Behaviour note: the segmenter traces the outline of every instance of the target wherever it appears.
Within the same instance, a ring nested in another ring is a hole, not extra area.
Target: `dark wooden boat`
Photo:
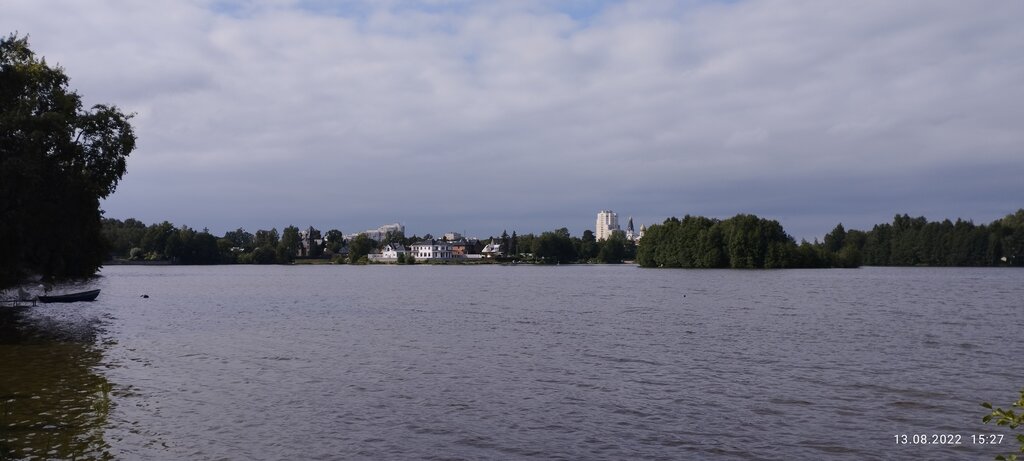
[[[44,296],[39,296],[38,301],[42,303],[66,303],[84,301],[92,301],[96,299],[100,292],[100,289],[62,295]]]

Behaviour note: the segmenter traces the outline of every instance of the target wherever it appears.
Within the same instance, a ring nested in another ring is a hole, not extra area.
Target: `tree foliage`
[[[300,239],[300,233],[299,228],[293,225],[291,225],[286,227],[282,233],[278,248],[278,258],[279,262],[284,263],[291,262],[297,254],[301,244]]]
[[[126,159],[135,146],[136,137],[129,121],[131,117],[112,106],[96,105],[89,109],[83,109],[82,98],[68,87],[69,78],[60,67],[51,67],[30,49],[27,38],[12,35],[0,40],[0,285],[14,283],[23,276],[32,273],[55,277],[93,275],[107,254],[107,244],[102,234],[99,201],[113,192],[126,169]]]
[[[307,251],[305,256],[313,258],[319,258],[323,256],[325,248],[321,231],[310,226],[307,231],[308,246]]]
[[[840,223],[821,242],[796,244],[775,221],[764,220],[752,215],[740,215],[723,221],[701,217],[670,218],[660,225],[650,226],[638,250],[637,262],[646,267],[726,268],[845,267],[857,267],[861,265],[886,266],[1024,266],[1024,209],[986,225],[978,225],[964,220],[932,222],[923,217],[895,216],[892,223],[876,225],[870,231],[848,230]]]
[[[597,251],[596,260],[602,263],[611,264],[615,264],[622,263],[627,257],[627,245],[632,247],[632,242],[627,241],[622,233],[614,233],[611,237],[595,244]],[[581,246],[584,247],[582,243],[586,241],[581,241]]]
[[[113,219],[104,218],[102,221],[102,233],[109,246],[110,253],[120,255],[130,254],[133,249],[137,249],[142,253],[142,248],[143,240],[147,230],[147,226],[143,223],[135,219],[130,218],[124,221]]]
[[[581,260],[588,260],[598,257],[599,249],[595,236],[594,231],[587,229],[583,233],[578,243],[577,252]]]
[[[686,215],[682,220],[670,218],[660,225],[651,225],[637,249],[637,262],[644,267],[709,268],[765,268],[820,267],[824,265],[816,249],[805,243],[799,247],[777,221],[742,214],[725,220]]]
[[[165,255],[169,260],[183,264],[214,264],[222,261],[217,243],[217,238],[205,231],[198,232],[184,225],[169,237]]]
[[[239,228],[233,231],[229,231],[224,235],[223,240],[225,240],[229,243],[231,248],[237,248],[243,251],[251,251],[255,245],[255,235],[246,231],[242,228]]]
[[[134,219],[122,221],[115,219],[103,219],[102,235],[110,242],[108,258],[164,260],[182,264],[211,264],[236,262],[234,248],[240,248],[238,241],[251,241],[252,235],[241,229],[227,233],[224,238],[217,238],[206,230],[197,231],[187,226],[176,227],[168,221],[147,226]]]
[[[339,253],[344,245],[344,237],[341,231],[336,229],[331,229],[325,233],[324,237],[326,250],[332,253]]]
[[[1014,431],[1019,427],[1024,426],[1024,388],[1020,393],[1020,398],[1012,404],[1012,408],[1017,408],[1017,410],[1005,410],[986,402],[981,404],[985,408],[992,411],[983,417],[982,421],[987,424],[994,421],[997,426],[1005,426]],[[1002,461],[1014,461],[1018,459],[1018,454],[1024,454],[1024,433],[1014,435],[1020,447],[1016,454],[1000,455],[994,459]]]
[[[924,217],[912,218],[905,214],[895,216],[892,223],[876,225],[859,240],[852,239],[854,230],[847,234],[848,245],[857,248],[863,259],[863,264],[883,266],[913,266],[917,265],[938,266],[1024,266],[1024,209],[986,225],[976,225],[972,222],[958,219],[954,222],[949,220],[930,222]]]
[[[545,263],[564,263],[575,262],[578,256],[576,251],[576,247],[570,237],[569,231],[565,228],[561,228],[557,230],[543,233],[538,237],[532,241],[532,252],[536,258]]]
[[[359,263],[364,258],[375,248],[377,247],[377,243],[371,239],[365,234],[360,234],[349,241],[349,259],[350,263],[355,264]]]

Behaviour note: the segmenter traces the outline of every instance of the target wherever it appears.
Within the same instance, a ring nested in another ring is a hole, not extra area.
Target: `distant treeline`
[[[1024,208],[986,226],[963,220],[932,222],[923,217],[912,218],[907,215],[897,215],[891,224],[876,224],[870,231],[846,230],[840,223],[821,241],[795,243],[778,222],[751,215],[740,215],[722,220],[687,215],[683,219],[669,218],[662,224],[649,227],[637,251],[637,262],[644,267],[707,268],[798,268],[878,266],[1024,266]]]
[[[891,224],[880,224],[865,232],[852,230],[845,233],[840,225],[826,237],[825,244],[829,249],[853,247],[860,254],[864,265],[891,266],[911,266],[916,265],[939,266],[1024,266],[1024,208],[986,225],[976,225],[972,222],[960,220],[953,222],[947,219],[940,222],[929,222],[923,217],[912,218],[906,215],[896,216]]]
[[[110,249],[109,258],[144,261],[168,261],[180,264],[226,264],[247,263],[272,264],[292,262],[300,251],[301,242],[299,228],[288,225],[281,234],[276,229],[259,231],[251,233],[241,229],[230,231],[221,236],[215,236],[206,229],[198,231],[187,226],[178,227],[167,221],[149,225],[132,218],[121,220],[104,218],[102,231]],[[309,249],[308,256],[317,257],[323,254],[325,247],[340,248],[343,242],[339,231],[328,232],[326,241],[318,234],[313,237],[325,241],[325,245]]]
[[[617,263],[634,260],[643,267],[694,268],[806,268],[876,266],[1024,266],[1024,213],[1024,209],[989,224],[979,225],[964,220],[931,222],[922,217],[896,216],[891,224],[878,224],[869,231],[847,230],[840,223],[819,242],[795,241],[778,222],[746,214],[722,220],[696,216],[668,219],[661,224],[650,226],[638,245],[618,233],[608,240],[597,241],[590,229],[577,238],[564,228],[538,234],[510,235],[506,232],[487,240],[501,244],[506,260],[537,263]],[[287,264],[298,258],[323,258],[338,263],[365,263],[367,254],[390,243],[410,244],[431,238],[391,233],[376,242],[363,235],[347,240],[340,231],[333,229],[323,233],[310,227],[303,233],[295,226],[288,226],[280,233],[275,229],[249,232],[239,228],[219,236],[166,222],[148,225],[134,219],[103,219],[103,235],[109,243],[110,258],[155,261],[164,260],[182,264]]]
[[[216,237],[206,229],[199,231],[186,226],[177,227],[169,222],[147,225],[133,218],[123,220],[104,218],[102,224],[102,233],[110,249],[109,258],[142,261],[168,261],[179,264],[288,264],[299,258],[328,259],[336,263],[365,263],[370,252],[394,242],[407,247],[422,240],[434,238],[429,234],[422,236],[407,236],[397,232],[389,233],[380,240],[372,240],[363,234],[347,240],[339,230],[333,229],[324,232],[308,227],[305,237],[298,227],[289,225],[281,233],[276,229],[249,232],[240,228]],[[602,241],[596,241],[593,231],[586,230],[581,237],[571,236],[565,227],[538,235],[503,232],[501,236],[491,237],[485,240],[500,244],[506,261],[556,264],[585,262],[618,263],[635,258],[636,245],[621,235]],[[484,242],[473,241],[479,251]],[[414,258],[409,257],[407,263],[414,263]]]

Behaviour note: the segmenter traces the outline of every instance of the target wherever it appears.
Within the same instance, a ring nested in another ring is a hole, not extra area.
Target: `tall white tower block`
[[[615,231],[620,231],[617,215],[615,212],[608,210],[603,210],[598,212],[596,221],[595,234],[596,241],[601,241],[610,238]]]

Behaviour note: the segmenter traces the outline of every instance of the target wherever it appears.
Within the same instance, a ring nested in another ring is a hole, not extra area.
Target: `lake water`
[[[89,285],[104,289],[97,301],[2,312],[0,330],[0,458],[29,459],[527,459],[985,459],[1017,449],[1011,435],[995,446],[972,444],[971,434],[1010,434],[1003,428],[981,424],[983,400],[1007,407],[1023,385],[1024,269],[865,268],[854,270],[731,271],[727,270],[648,270],[627,266],[270,266],[162,267],[114,266]],[[895,443],[900,434],[960,434],[960,445],[943,446]]]

